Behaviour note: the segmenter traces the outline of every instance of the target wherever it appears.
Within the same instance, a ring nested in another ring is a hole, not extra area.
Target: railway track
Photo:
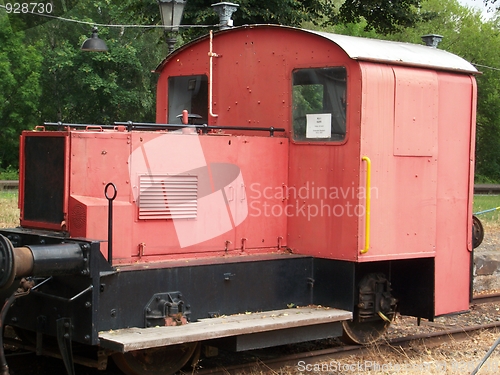
[[[329,348],[284,355],[273,358],[265,358],[265,354],[259,357],[260,351],[249,355],[246,363],[230,365],[221,365],[209,368],[199,369],[195,374],[202,375],[219,375],[251,373],[252,369],[259,369],[254,373],[268,372],[276,375],[279,369],[286,368],[294,368],[303,367],[320,363],[327,363],[354,355],[358,356],[373,349],[369,346],[355,345],[339,345]],[[425,321],[421,324],[439,329],[437,331],[429,332],[394,338],[377,344],[379,348],[387,348],[395,347],[404,349],[412,346],[425,344],[426,347],[430,347],[454,340],[458,341],[467,339],[476,332],[487,330],[500,330],[500,321],[484,324],[456,327],[448,326],[444,324]],[[470,305],[493,303],[500,303],[500,293],[475,295]]]
[[[0,180],[0,191],[17,191],[19,186],[19,182],[17,181],[4,180]]]
[[[500,302],[500,293],[488,293],[490,294],[485,294],[477,295],[473,297],[472,304],[492,303],[499,302]]]
[[[240,353],[221,353],[220,357],[205,359],[199,363],[196,370],[193,374],[203,375],[208,374],[232,374],[243,373],[252,374],[252,370],[258,367],[259,371],[253,373],[278,373],[278,370],[287,367],[291,369],[297,368],[298,364],[308,365],[337,360],[351,356],[357,356],[374,349],[370,346],[350,345],[343,345],[337,342],[325,342],[323,346],[319,342],[314,348],[308,345],[293,347],[296,352],[292,354],[275,352],[271,349]],[[407,348],[412,345],[420,345],[424,344],[428,347],[452,340],[464,340],[480,330],[500,330],[500,321],[461,327],[452,327],[440,323],[423,321],[421,325],[432,327],[435,331],[393,338],[376,344],[380,347],[388,349],[392,347]],[[66,373],[61,360],[45,357],[41,357],[21,349],[8,352],[7,362],[13,370],[12,374],[19,375],[46,375],[58,373],[62,374]],[[122,373],[110,363],[107,370],[103,371],[79,365],[75,366],[75,375],[118,375]],[[500,303],[500,293],[479,294],[472,299],[471,306]]]
[[[265,359],[255,356],[254,360],[250,362],[242,364],[202,369],[196,371],[196,375],[219,375],[251,373],[252,369],[256,373],[260,373],[267,370],[270,373],[277,374],[279,369],[286,368],[307,368],[308,365],[312,366],[323,363],[341,363],[336,361],[349,356],[358,356],[364,353],[372,350],[370,346],[354,345],[342,346],[288,355],[270,359]],[[458,341],[470,338],[470,336],[477,332],[487,330],[494,330],[496,331],[500,329],[500,322],[490,323],[492,324],[461,327],[462,328],[447,329],[444,325],[442,330],[435,332],[419,334],[398,338],[386,341],[379,344],[377,350],[388,349],[392,347],[396,347],[400,350],[412,346],[425,344],[427,348],[431,347],[454,340]]]
[[[333,342],[318,343],[313,347],[308,344],[293,346],[294,353],[283,353],[284,349],[290,351],[290,348],[282,349],[282,352],[275,352],[270,349],[266,349],[241,353],[221,352],[219,357],[205,359],[198,363],[195,371],[189,373],[200,375],[237,374],[259,374],[263,373],[276,374],[293,374],[299,364],[303,367],[320,363],[329,363],[333,360],[340,364],[342,359],[351,356],[359,356],[374,350],[372,346],[350,345],[344,345],[339,342]],[[454,340],[458,341],[467,339],[475,333],[484,330],[500,330],[500,321],[484,324],[457,327],[435,322],[422,321],[421,325],[431,327],[435,331],[399,337],[377,343],[377,350],[396,348],[400,350],[419,345],[430,347]],[[54,358],[39,357],[32,353],[20,350],[9,352],[7,359],[9,366],[16,371],[11,374],[20,375],[47,375],[56,373],[65,374],[63,362]],[[103,371],[78,365],[75,368],[75,375],[121,375],[120,371],[111,364],[107,370]],[[472,300],[471,305],[482,305],[490,303],[500,303],[500,293],[477,295]],[[278,371],[284,368],[289,368],[290,372]],[[330,346],[325,349],[326,345]]]

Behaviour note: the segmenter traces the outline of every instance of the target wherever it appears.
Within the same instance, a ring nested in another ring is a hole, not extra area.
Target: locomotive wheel
[[[345,321],[343,323],[343,333],[342,340],[347,343],[354,344],[358,344],[365,345],[370,344],[376,341],[386,332],[390,325],[390,322],[385,321],[381,319],[380,320],[374,321],[363,322]]]
[[[477,248],[482,242],[484,238],[484,230],[481,221],[475,216],[473,216],[472,241],[473,239],[473,248]]]
[[[372,343],[379,339],[387,330],[395,315],[397,300],[392,296],[391,291],[390,283],[383,273],[371,273],[364,276],[358,284],[358,301],[354,309],[352,321],[343,321],[343,340],[349,343],[362,344],[364,345]]]
[[[125,353],[116,353],[111,356],[119,369],[126,375],[168,375],[173,374],[182,368],[189,360],[192,356],[198,344],[194,343],[181,344],[172,346],[155,348],[133,351]]]

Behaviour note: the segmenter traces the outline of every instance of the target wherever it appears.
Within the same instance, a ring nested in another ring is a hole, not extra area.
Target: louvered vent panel
[[[140,179],[139,214],[139,219],[188,219],[197,217],[197,205],[198,183],[197,176],[179,175],[142,175]]]

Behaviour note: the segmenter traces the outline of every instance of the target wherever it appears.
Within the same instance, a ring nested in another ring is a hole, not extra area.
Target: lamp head
[[[188,0],[158,0],[160,11],[162,23],[165,28],[169,28],[170,31],[178,31],[178,25],[180,24],[185,6]]]
[[[98,31],[97,27],[94,26],[92,30],[92,36],[83,42],[82,47],[81,45],[81,50],[85,51],[104,52],[108,51],[108,48],[106,44],[103,40],[98,37]]]

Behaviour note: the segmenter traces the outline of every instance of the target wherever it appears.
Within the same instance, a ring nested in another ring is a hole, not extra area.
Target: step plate
[[[306,307],[291,309],[275,310],[257,313],[242,314],[203,319],[196,322],[181,326],[177,326],[142,328],[130,328],[99,332],[100,347],[121,352],[126,352],[164,346],[168,346],[182,343],[202,341],[242,335],[259,333],[292,328],[337,322],[352,319],[352,313],[348,311],[321,307]]]

